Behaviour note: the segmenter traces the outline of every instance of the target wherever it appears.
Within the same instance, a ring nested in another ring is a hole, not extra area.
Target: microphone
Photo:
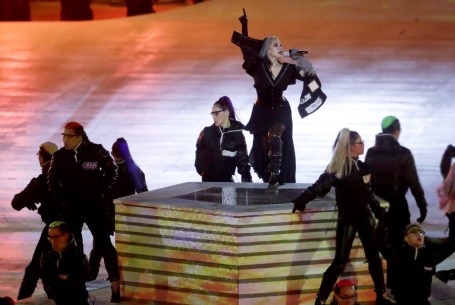
[[[303,56],[309,53],[308,52],[307,50],[299,50],[296,52],[294,52],[293,56]],[[286,56],[290,57],[291,53],[292,50],[288,50],[290,51],[285,51],[284,50],[283,55]]]

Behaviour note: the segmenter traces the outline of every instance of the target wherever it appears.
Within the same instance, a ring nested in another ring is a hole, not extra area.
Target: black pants
[[[407,202],[403,202],[399,203],[395,202],[392,202],[393,206],[388,210],[387,215],[387,224],[390,243],[394,249],[398,249],[403,243],[403,232],[406,226],[410,224],[410,214],[408,209]],[[390,288],[393,294],[396,288],[399,283],[396,283],[397,274],[396,273],[397,266],[395,266],[395,262],[393,260],[389,260],[387,266],[387,287]],[[399,209],[395,208],[399,205],[397,204],[402,204]]]
[[[34,292],[38,282],[39,278],[39,274],[40,262],[42,254],[51,251],[51,245],[47,239],[48,233],[48,224],[43,229],[39,240],[34,251],[31,261],[25,269],[25,272],[22,280],[17,299],[20,300],[31,296]]]
[[[363,246],[364,250],[369,266],[369,271],[374,283],[376,294],[382,294],[385,290],[384,277],[381,260],[374,239],[374,230],[375,222],[373,216],[366,217],[347,222],[339,215],[337,222],[336,237],[336,244],[335,257],[332,263],[323,275],[323,279],[317,296],[322,300],[326,300],[333,288],[339,275],[343,272],[349,256],[356,233],[358,233]]]
[[[119,280],[120,274],[119,276],[118,257],[117,252],[110,239],[110,230],[107,215],[101,208],[95,207],[89,212],[83,214],[83,216],[74,217],[70,217],[67,222],[79,248],[83,251],[84,247],[83,245],[82,232],[83,224],[85,223],[89,229],[93,237],[93,244],[94,248],[92,252],[99,254],[103,257],[106,269],[109,276],[110,280]]]

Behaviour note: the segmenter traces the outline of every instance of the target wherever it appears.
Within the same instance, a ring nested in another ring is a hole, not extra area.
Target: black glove
[[[421,208],[420,211],[420,217],[417,218],[417,222],[422,223],[423,223],[427,215],[427,209],[425,208]]]
[[[248,30],[247,26],[248,24],[248,20],[245,9],[243,7],[243,15],[239,17],[239,20],[242,26],[242,35],[247,36],[248,36]]]
[[[243,15],[239,17],[239,20],[242,25],[243,26],[247,24],[248,22],[248,20],[245,9],[243,7]]]
[[[245,174],[244,173],[241,177],[241,181],[243,182],[247,182],[248,183],[252,182],[252,177],[250,173],[249,172]]]
[[[37,210],[37,207],[35,203],[30,203],[26,206],[29,210],[33,211]]]
[[[298,197],[291,201],[292,202],[294,203],[294,207],[292,211],[292,213],[295,213],[296,210],[303,212],[305,210],[307,203],[311,201],[313,199],[309,192],[306,190],[304,190]]]

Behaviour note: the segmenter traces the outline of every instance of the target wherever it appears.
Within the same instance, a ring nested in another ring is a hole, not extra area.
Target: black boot
[[[34,269],[31,265],[29,265],[25,268],[25,272],[18,293],[17,300],[21,300],[32,296],[36,288],[39,277],[38,271]]]
[[[279,187],[279,176],[282,163],[282,144],[281,137],[277,135],[271,134],[273,135],[269,135],[269,150],[268,154],[270,161],[268,168],[269,172],[271,173],[268,188],[275,190]]]
[[[111,302],[114,303],[120,303],[121,299],[120,294],[120,281],[117,279],[113,279],[115,280],[111,280]]]

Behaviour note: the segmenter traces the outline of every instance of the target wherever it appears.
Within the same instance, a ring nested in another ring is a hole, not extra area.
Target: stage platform
[[[179,304],[217,305],[238,304],[246,305],[273,304],[278,305],[311,304],[319,287],[322,275],[334,257],[336,212],[333,192],[310,203],[304,213],[291,213],[293,205],[291,201],[301,192],[306,184],[287,184],[272,193],[261,183],[216,183],[188,182],[116,200],[116,242],[122,273],[122,295],[127,299],[149,300]],[[361,242],[356,238],[351,254],[351,259],[342,277],[350,277],[358,283],[359,299],[371,302],[375,297]]]

